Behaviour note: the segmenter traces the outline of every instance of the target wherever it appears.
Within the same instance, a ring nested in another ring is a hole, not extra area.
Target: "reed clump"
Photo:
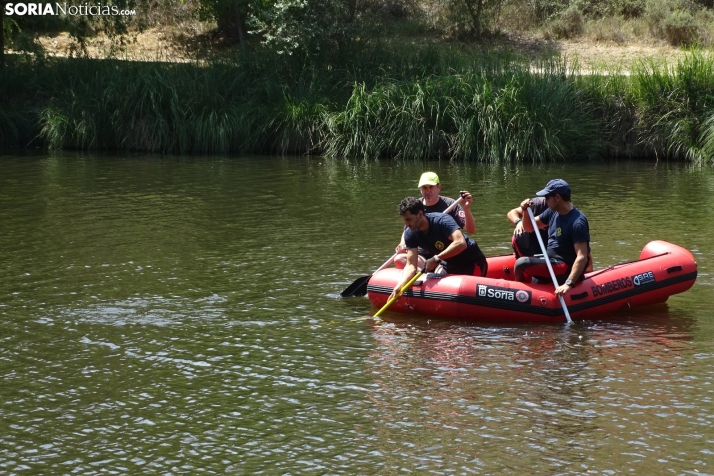
[[[40,64],[19,57],[11,58],[0,81],[0,145],[44,145],[48,147],[184,153],[224,152],[241,153],[314,153],[340,158],[450,159],[493,162],[537,162],[588,159],[617,156],[664,158],[697,162],[710,161],[714,155],[714,61],[710,55],[693,49],[676,65],[639,62],[628,75],[609,70],[585,74],[557,59],[534,63],[504,53],[492,54],[433,47],[396,49],[375,45],[346,53],[324,52],[317,56],[283,56],[245,52],[234,60],[201,64],[140,63],[114,60],[48,59]]]
[[[574,159],[594,156],[599,146],[598,125],[591,108],[584,107],[588,100],[569,78],[557,70],[534,73],[522,66],[505,74],[491,76],[483,72],[427,78],[423,80],[385,82],[368,91],[363,84],[355,85],[353,93],[344,110],[326,115],[327,133],[324,141],[326,154],[332,156],[416,158],[447,158],[495,162],[506,161],[539,161]]]
[[[640,132],[640,142],[647,152],[660,156],[697,162],[714,158],[710,145],[714,136],[711,118],[714,111],[714,57],[693,50],[684,61],[672,66],[655,64],[651,62],[640,62],[633,78],[633,101],[638,114],[637,128]]]

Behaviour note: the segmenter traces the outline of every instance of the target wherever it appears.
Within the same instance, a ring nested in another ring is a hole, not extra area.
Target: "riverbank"
[[[559,55],[538,61],[505,50],[497,53],[432,45],[392,48],[377,44],[351,49],[347,55],[329,51],[312,57],[244,53],[226,61],[171,63],[65,58],[48,58],[41,62],[11,56],[1,82],[0,145],[187,153],[202,152],[320,154],[338,158],[448,159],[495,162],[506,161],[531,162],[618,157],[653,157],[696,162],[709,162],[714,155],[714,58],[708,53],[692,49],[675,64],[642,60],[634,61],[626,76],[618,66],[604,65],[586,75]]]

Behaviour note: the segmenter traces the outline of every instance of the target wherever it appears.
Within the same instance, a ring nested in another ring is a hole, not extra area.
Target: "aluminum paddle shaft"
[[[558,286],[558,282],[548,256],[546,248],[544,244],[533,214],[532,208],[528,206],[527,211],[534,229],[535,234],[539,243],[541,250],[555,288],[557,290]],[[558,295],[563,310],[568,323],[572,323],[572,321],[565,301],[562,295]]]

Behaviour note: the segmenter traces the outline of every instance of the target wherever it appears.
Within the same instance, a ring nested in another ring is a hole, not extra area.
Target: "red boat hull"
[[[439,278],[426,278],[423,282],[416,284],[390,306],[389,311],[427,315],[447,319],[486,321],[505,323],[529,322],[536,323],[566,322],[565,316],[552,284],[532,284],[513,281],[514,255],[489,257],[488,276],[449,275]],[[697,264],[690,252],[682,247],[663,241],[652,241],[645,246],[638,261],[616,265],[590,273],[565,295],[565,301],[573,321],[606,316],[619,310],[645,305],[665,302],[671,295],[687,291],[694,283],[697,276]],[[375,307],[382,308],[401,274],[400,269],[388,268],[374,274],[368,284],[368,296]]]

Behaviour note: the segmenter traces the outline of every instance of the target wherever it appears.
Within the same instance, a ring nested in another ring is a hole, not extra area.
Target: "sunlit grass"
[[[640,141],[647,151],[670,158],[700,161],[708,158],[703,154],[701,138],[703,132],[702,125],[714,106],[714,57],[692,50],[684,60],[673,66],[643,62],[638,65],[633,76],[633,85],[634,101],[639,118]]]

